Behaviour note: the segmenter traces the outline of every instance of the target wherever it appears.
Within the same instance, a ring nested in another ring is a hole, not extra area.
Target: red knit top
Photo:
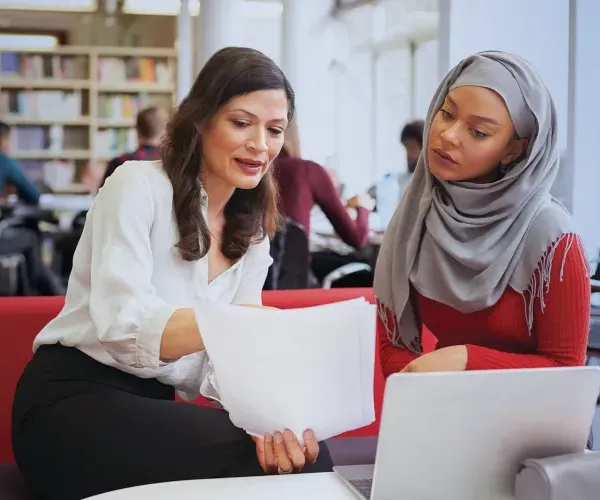
[[[549,289],[544,294],[544,307],[542,311],[539,297],[535,297],[533,323],[531,334],[528,329],[523,295],[511,288],[507,289],[496,304],[486,309],[468,314],[462,313],[446,305],[429,299],[411,289],[411,298],[416,306],[417,315],[427,329],[433,333],[437,340],[436,349],[456,345],[466,345],[468,353],[467,370],[552,367],[580,365],[584,364],[590,321],[590,280],[584,252],[579,239],[563,238],[558,244],[552,263]],[[381,362],[385,377],[399,371],[419,356],[408,350],[394,346],[389,341],[382,323],[378,317],[377,328]]]

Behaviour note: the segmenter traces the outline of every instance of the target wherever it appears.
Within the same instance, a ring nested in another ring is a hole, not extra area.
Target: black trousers
[[[13,409],[13,447],[17,463],[33,494],[44,500],[76,500],[109,491],[138,485],[179,480],[262,475],[252,439],[242,430],[233,426],[226,411],[174,401],[174,389],[153,379],[142,379],[99,363],[75,348],[58,345],[40,347],[26,368],[18,384]],[[324,472],[333,469],[326,445],[322,444],[317,464],[305,468],[304,472]]]

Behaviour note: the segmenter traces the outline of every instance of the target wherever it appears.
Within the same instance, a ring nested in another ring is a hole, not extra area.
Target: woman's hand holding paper
[[[305,466],[314,464],[317,459],[319,452],[319,445],[312,431],[308,430],[303,433],[305,448],[301,447],[297,438],[292,431],[287,430],[282,433],[267,434],[262,438],[252,438],[255,442],[256,446],[257,457],[262,468],[268,474],[286,474],[301,471]]]

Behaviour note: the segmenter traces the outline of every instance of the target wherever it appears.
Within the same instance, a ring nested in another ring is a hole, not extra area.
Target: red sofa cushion
[[[11,422],[12,404],[16,385],[22,372],[32,355],[32,343],[37,334],[63,307],[64,297],[26,297],[22,298],[0,298],[0,351],[3,356],[0,375],[0,463],[13,462],[11,438]]]
[[[64,303],[64,297],[25,297],[21,298],[0,298],[0,350],[4,355],[1,365],[0,402],[0,463],[13,462],[11,440],[11,417],[12,403],[16,384],[24,368],[31,357],[33,340],[39,331],[53,318],[59,313]],[[334,289],[328,290],[312,289],[295,291],[270,291],[264,293],[263,298],[265,305],[281,308],[306,307],[363,297],[372,302],[373,296],[371,289]],[[374,436],[378,434],[380,413],[383,395],[384,381],[376,353],[375,380],[375,400],[377,421],[368,426],[345,434],[343,436]],[[193,403],[200,404],[207,404],[206,400],[200,398]]]

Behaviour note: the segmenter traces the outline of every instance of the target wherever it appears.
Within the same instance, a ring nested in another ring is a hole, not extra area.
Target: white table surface
[[[91,497],[87,500],[197,500],[203,498],[217,498],[221,500],[244,500],[251,499],[270,500],[274,499],[297,500],[357,500],[357,496],[352,491],[335,473],[308,474],[222,479],[196,480],[154,484],[120,490]]]
[[[40,197],[39,204],[40,208],[50,210],[59,210],[82,211],[88,210],[91,206],[94,196],[90,194],[62,194],[58,195],[54,194],[42,194]]]

